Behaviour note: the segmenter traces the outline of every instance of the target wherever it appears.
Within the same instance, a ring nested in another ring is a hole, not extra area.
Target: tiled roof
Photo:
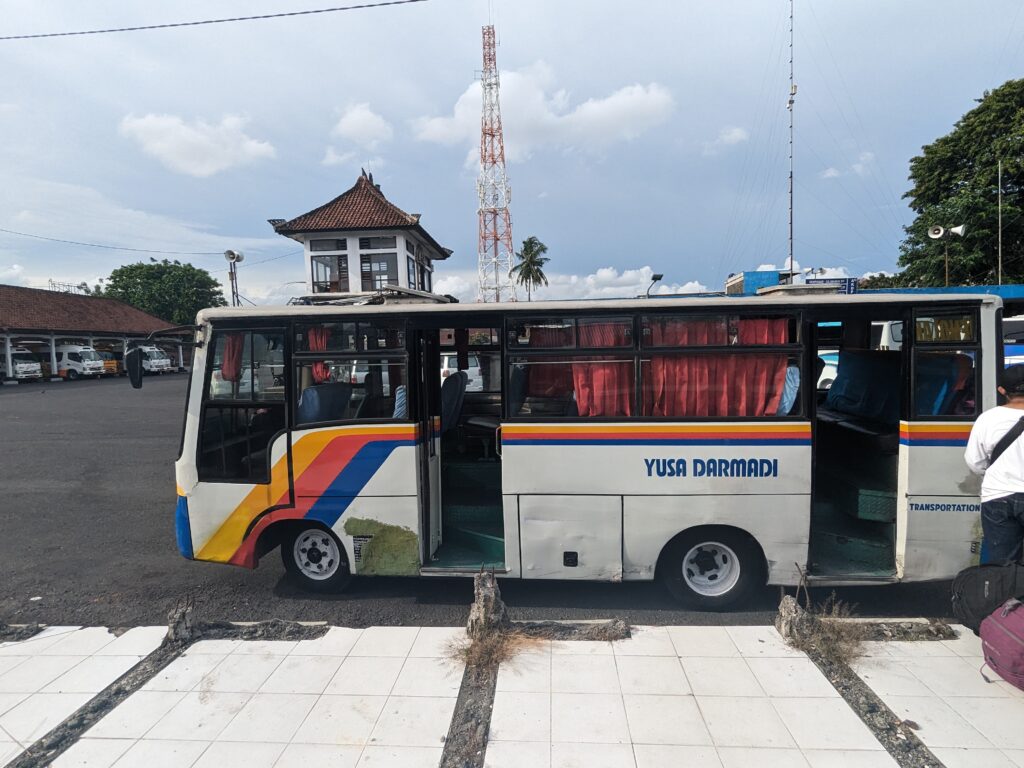
[[[328,203],[288,221],[276,228],[281,234],[318,231],[409,227],[418,223],[418,217],[411,216],[387,200],[367,176],[361,175],[354,186]]]
[[[359,177],[354,186],[329,202],[297,217],[283,222],[277,218],[269,221],[277,233],[287,236],[314,232],[389,229],[412,229],[422,235],[437,251],[436,259],[446,258],[451,252],[438,244],[420,225],[420,215],[407,213],[386,199],[382,192],[364,172]]]
[[[19,331],[51,332],[108,333],[120,335],[142,335],[168,327],[172,324],[119,301],[112,299],[0,284],[0,329]]]

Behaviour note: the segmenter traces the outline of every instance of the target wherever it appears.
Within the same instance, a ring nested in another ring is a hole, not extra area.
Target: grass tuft
[[[861,623],[847,620],[853,617],[855,607],[839,599],[834,591],[824,602],[809,609],[799,631],[795,635],[791,642],[793,646],[805,652],[818,654],[823,660],[836,664],[848,664],[862,654],[862,645],[868,634],[868,627]]]

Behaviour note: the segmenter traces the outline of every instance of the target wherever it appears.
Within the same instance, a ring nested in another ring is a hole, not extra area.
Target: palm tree
[[[532,291],[533,287],[547,286],[549,282],[543,270],[544,265],[551,260],[543,256],[549,249],[535,236],[531,236],[523,242],[522,248],[516,255],[519,261],[512,269],[510,274],[514,275],[517,283],[527,288],[528,301],[532,300]]]

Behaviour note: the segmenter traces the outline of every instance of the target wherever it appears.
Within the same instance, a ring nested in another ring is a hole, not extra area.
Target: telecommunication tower
[[[482,27],[483,50],[481,139],[480,148],[480,172],[477,185],[479,198],[478,299],[485,302],[489,301],[516,300],[515,287],[510,273],[513,266],[512,231],[509,207],[511,192],[506,172],[502,122],[499,101],[499,76],[496,61],[496,46],[494,25]]]

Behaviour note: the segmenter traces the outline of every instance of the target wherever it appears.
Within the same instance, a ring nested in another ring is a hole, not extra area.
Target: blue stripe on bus
[[[938,440],[934,440],[918,438],[913,438],[909,440],[903,438],[899,441],[901,445],[912,446],[927,446],[950,447],[966,447],[968,441],[966,439],[960,440],[952,440],[946,439]]]
[[[376,440],[361,447],[306,513],[304,519],[320,521],[331,528],[336,523],[374,475],[397,447],[416,445],[414,440]]]
[[[194,559],[188,511],[187,497],[178,495],[175,514],[175,522],[177,546],[181,555],[187,559]]]

